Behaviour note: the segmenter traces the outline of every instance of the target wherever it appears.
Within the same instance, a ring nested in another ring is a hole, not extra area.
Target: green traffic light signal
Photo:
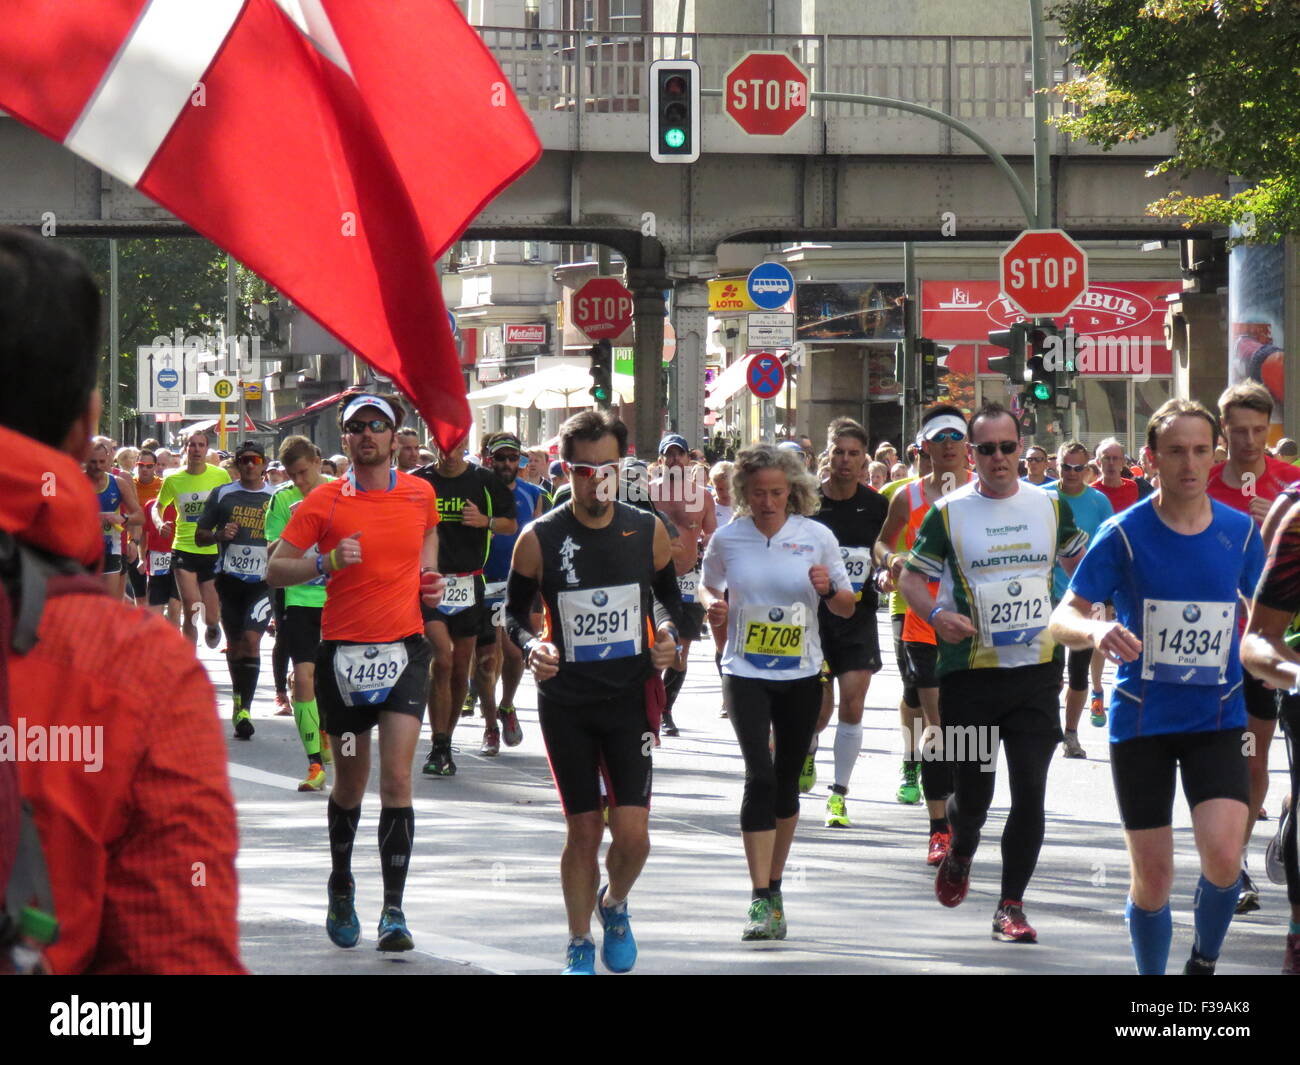
[[[1032,396],[1036,401],[1047,402],[1051,397],[1051,389],[1049,385],[1044,382],[1035,382],[1032,387]]]
[[[686,138],[684,130],[680,128],[669,128],[664,133],[664,141],[667,146],[674,149],[680,148],[685,144]]]

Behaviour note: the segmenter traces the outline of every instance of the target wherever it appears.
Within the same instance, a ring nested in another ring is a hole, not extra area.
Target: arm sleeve
[[[1098,530],[1086,553],[1071,578],[1068,590],[1077,594],[1090,603],[1097,603],[1112,600],[1130,563],[1125,546],[1113,518],[1108,518]]]
[[[531,609],[540,587],[540,582],[534,578],[526,576],[513,569],[509,573],[507,588],[506,608],[504,622],[507,635],[521,650],[527,642],[537,636],[529,629]]]
[[[929,581],[939,581],[942,576],[944,564],[951,551],[951,543],[945,518],[946,508],[932,506],[923,521],[904,568],[920,573]]]

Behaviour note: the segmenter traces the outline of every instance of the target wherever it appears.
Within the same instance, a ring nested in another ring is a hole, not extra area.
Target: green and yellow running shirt
[[[954,644],[939,640],[938,675],[973,668],[1012,668],[1049,662],[1056,648],[1046,629],[1053,606],[1052,581],[1056,559],[1073,557],[1083,550],[1089,537],[1075,526],[1070,509],[1044,489],[1020,481],[1015,495],[997,500],[980,494],[975,480],[939,500],[924,518],[906,567],[932,581],[940,581],[936,605],[967,616],[975,627],[977,635]]]
[[[265,536],[269,545],[279,540],[292,515],[294,509],[303,498],[302,493],[292,481],[287,481],[274,492],[265,518]],[[326,601],[326,578],[322,575],[305,584],[284,587],[285,605],[323,609]],[[315,557],[314,547],[308,550],[306,557]],[[322,481],[329,482],[336,479],[323,474]]]
[[[232,481],[226,471],[217,466],[207,466],[200,474],[192,475],[182,468],[165,476],[155,506],[156,513],[163,514],[169,504],[174,503],[178,512],[172,549],[194,554],[214,555],[218,553],[218,545],[196,546],[194,538],[196,525],[211,491]]]

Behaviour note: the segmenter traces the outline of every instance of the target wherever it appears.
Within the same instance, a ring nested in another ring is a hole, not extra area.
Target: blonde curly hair
[[[789,485],[787,513],[811,516],[820,510],[820,489],[817,480],[807,469],[798,453],[790,449],[780,449],[770,445],[757,445],[743,450],[736,456],[732,478],[732,494],[735,517],[752,517],[744,490],[750,477],[764,469],[777,469],[785,474]]]

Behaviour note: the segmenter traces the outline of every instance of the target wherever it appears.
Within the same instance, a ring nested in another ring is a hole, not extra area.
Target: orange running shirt
[[[303,551],[315,546],[326,554],[351,534],[360,532],[362,561],[330,575],[322,622],[322,639],[360,643],[394,642],[425,630],[419,606],[419,562],[425,534],[439,522],[435,491],[427,482],[398,471],[391,471],[389,491],[358,491],[350,475],[319,486],[297,506],[280,539]]]
[[[904,490],[907,494],[909,509],[908,521],[904,531],[906,548],[910,551],[914,544],[921,525],[932,506],[925,497],[923,478],[909,483]],[[933,627],[909,606],[906,612],[902,637],[904,642],[913,642],[938,645]],[[931,596],[937,596],[940,582],[935,581],[928,584]]]

